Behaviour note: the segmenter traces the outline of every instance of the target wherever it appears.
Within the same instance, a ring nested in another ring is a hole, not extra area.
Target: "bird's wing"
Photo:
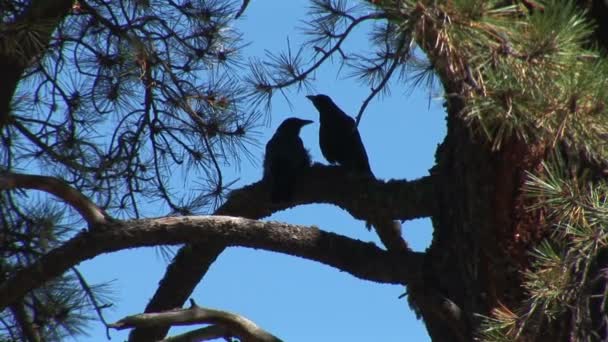
[[[340,142],[340,138],[338,133],[336,129],[332,126],[326,125],[322,125],[319,130],[319,145],[322,153],[325,159],[331,164],[333,164],[337,162],[339,158]]]
[[[351,132],[350,142],[352,150],[353,156],[352,155],[353,168],[367,173],[372,174],[371,168],[369,164],[369,160],[363,143],[360,135],[357,129],[355,127]]]

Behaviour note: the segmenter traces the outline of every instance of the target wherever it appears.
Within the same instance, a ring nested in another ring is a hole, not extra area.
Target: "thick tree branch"
[[[224,311],[199,307],[192,301],[191,307],[187,309],[176,309],[164,312],[156,313],[147,313],[129,316],[122,319],[115,323],[109,325],[110,328],[123,329],[138,327],[146,327],[163,325],[180,325],[209,324],[225,328],[218,331],[225,334],[216,337],[236,337],[243,341],[280,342],[281,340],[261,328],[250,320],[240,315]],[[190,332],[188,341],[195,340]],[[199,335],[196,341],[201,340]],[[208,331],[202,331],[202,333],[208,333]]]
[[[258,219],[269,216],[275,212],[302,204],[317,203],[327,203],[334,204],[348,211],[353,217],[376,224],[394,219],[411,219],[430,216],[435,212],[435,200],[434,177],[430,176],[413,181],[393,180],[387,182],[360,178],[350,175],[341,168],[315,164],[301,179],[294,192],[294,198],[292,202],[276,204],[270,201],[270,192],[265,182],[257,182],[232,192],[229,198],[215,213],[219,215],[237,216]],[[222,244],[207,244],[201,245],[192,244],[184,247],[179,251],[169,267],[156,292],[146,307],[145,312],[158,312],[182,306],[217,257],[225,248]],[[165,336],[170,327],[152,327],[154,328],[135,329],[131,332],[130,341],[141,341],[158,340]]]
[[[98,207],[85,196],[81,193],[60,179],[52,177],[8,172],[0,172],[0,190],[5,190],[21,188],[40,190],[54,195],[60,198],[74,208],[87,222],[90,229],[97,225],[106,223],[107,216],[102,209]]]
[[[413,181],[399,180],[393,180],[385,181],[359,177],[347,173],[342,168],[315,164],[310,170],[301,177],[300,182],[296,185],[293,201],[278,204],[270,202],[269,191],[266,184],[260,181],[232,192],[227,202],[215,212],[220,215],[235,215],[252,218],[261,218],[269,216],[275,212],[303,204],[320,203],[333,204],[347,211],[355,218],[367,221],[378,219],[390,218],[396,220],[406,220],[432,216],[435,210],[435,199],[434,176],[428,176]]]
[[[0,308],[3,308],[21,298],[29,291],[49,280],[60,275],[76,264],[101,254],[136,247],[193,243],[258,248],[287,254],[317,261],[349,273],[356,277],[381,283],[406,284],[411,280],[421,278],[422,253],[411,253],[401,258],[397,258],[370,243],[363,242],[310,227],[306,227],[275,222],[265,222],[241,218],[221,216],[184,216],[114,222],[99,227],[94,231],[84,231],[41,258],[30,266],[19,271],[10,279],[0,285]]]

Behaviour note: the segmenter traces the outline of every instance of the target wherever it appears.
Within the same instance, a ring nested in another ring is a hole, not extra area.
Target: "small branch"
[[[211,325],[206,327],[194,330],[178,335],[165,338],[160,342],[180,342],[203,341],[217,339],[223,339],[224,337],[229,335],[229,331],[225,327],[218,325]]]
[[[381,13],[372,13],[353,19],[350,24],[349,24],[342,33],[336,36],[338,39],[336,43],[327,51],[320,49],[315,50],[322,53],[321,59],[320,58],[304,71],[300,72],[298,76],[290,79],[280,80],[272,84],[266,84],[265,87],[272,89],[278,89],[285,88],[305,79],[314,72],[328,59],[336,52],[342,53],[341,48],[346,38],[350,36],[350,32],[358,25],[368,20],[384,19],[386,17]]]
[[[107,323],[103,314],[102,310],[110,306],[108,305],[100,305],[97,299],[93,290],[88,283],[84,277],[76,267],[72,267],[72,270],[76,276],[82,288],[89,299],[95,310],[99,319],[104,325],[106,328],[106,336],[109,341],[111,338],[108,327],[108,323]]]
[[[380,83],[377,87],[372,87],[371,92],[368,96],[364,101],[359,110],[356,116],[356,126],[358,126],[365,110],[373,98],[381,91],[382,91],[390,79],[391,79],[392,75],[398,66],[399,65],[399,61],[397,57],[395,57],[392,62],[387,73],[384,76]]]
[[[98,207],[85,196],[81,193],[60,179],[52,177],[8,172],[0,173],[0,190],[6,190],[19,188],[34,189],[46,192],[54,195],[70,205],[87,221],[89,228],[99,225],[107,223],[108,217],[102,209]]]
[[[381,283],[404,284],[421,277],[423,253],[409,253],[398,258],[372,244],[320,230],[318,228],[293,225],[276,222],[266,222],[234,217],[218,216],[184,216],[114,222],[110,222],[93,231],[83,231],[59,247],[53,250],[28,267],[17,271],[12,278],[0,284],[0,309],[4,308],[17,300],[33,289],[61,274],[78,263],[102,254],[135,247],[184,244],[184,243],[247,247],[268,250],[317,261],[349,273],[356,277]]]
[[[234,18],[237,19],[244,13],[250,1],[248,0],[243,0],[242,4],[240,8],[236,14]]]
[[[14,127],[31,142],[39,148],[43,152],[55,161],[67,167],[75,170],[81,172],[95,172],[99,170],[85,165],[80,164],[72,159],[61,155],[53,150],[52,148],[39,139],[37,135],[29,131],[22,123],[17,120],[12,120],[11,123],[13,127]]]
[[[169,266],[167,268],[164,277],[160,280],[158,288],[146,306],[144,312],[159,312],[182,306],[194,289],[200,282],[211,266],[226,247],[226,244],[214,243],[209,242],[204,244],[190,244],[185,246],[180,249]],[[168,334],[169,326],[161,327],[157,326],[148,328],[135,329],[130,332],[129,341],[133,342],[138,341],[144,341],[159,340]]]
[[[281,340],[261,328],[250,320],[240,315],[224,311],[199,307],[191,300],[192,306],[187,309],[178,309],[157,313],[147,313],[129,316],[122,319],[115,323],[109,325],[110,328],[114,328],[119,330],[138,327],[186,325],[201,324],[210,324],[225,328],[226,337],[236,337],[244,341],[277,342]],[[208,334],[209,331],[202,330],[202,333]],[[222,329],[215,331],[219,333]]]

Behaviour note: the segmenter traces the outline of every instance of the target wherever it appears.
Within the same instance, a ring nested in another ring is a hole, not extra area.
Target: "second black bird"
[[[319,144],[322,153],[326,160],[332,164],[336,163],[342,166],[348,170],[374,177],[369,164],[368,157],[363,144],[354,119],[349,116],[340,109],[328,95],[319,94],[307,96],[312,102],[320,114]]]
[[[283,121],[267,144],[265,153],[264,164],[264,179],[269,182],[271,191],[271,201],[276,202],[287,201],[292,198],[293,190],[299,176],[306,168],[310,167],[311,161],[310,157],[299,136],[300,129],[304,126],[314,121],[295,118],[289,118]]]

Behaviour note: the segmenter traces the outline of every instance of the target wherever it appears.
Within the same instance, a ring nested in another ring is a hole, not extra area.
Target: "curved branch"
[[[435,203],[434,176],[429,176],[413,181],[398,180],[384,181],[372,179],[363,179],[351,176],[341,168],[316,164],[302,177],[294,190],[294,197],[292,202],[277,204],[270,201],[268,185],[260,181],[232,192],[227,200],[215,213],[219,215],[230,215],[258,219],[266,217],[277,211],[302,204],[317,203],[327,203],[334,204],[348,211],[353,217],[376,224],[380,222],[386,222],[387,218],[404,220],[432,216],[436,210]],[[146,307],[145,312],[158,312],[182,306],[217,257],[224,250],[224,244],[207,244],[202,245],[192,244],[183,247],[177,254],[168,268],[156,292]],[[147,341],[160,339],[167,334],[169,327],[152,327],[154,328],[135,329],[131,332],[130,341]]]
[[[203,308],[198,306],[191,300],[192,306],[187,309],[177,309],[164,312],[154,313],[147,313],[129,316],[122,319],[108,326],[119,330],[137,327],[146,327],[162,325],[180,325],[209,324],[223,328],[219,332],[223,334],[214,338],[225,337],[235,337],[245,341],[276,342],[280,342],[281,340],[261,328],[250,320],[240,315],[225,311]],[[188,341],[195,340],[192,332],[190,332]],[[209,333],[203,329],[202,333]],[[202,339],[196,338],[197,341]]]
[[[356,277],[381,283],[406,284],[410,281],[421,277],[423,253],[413,253],[397,258],[372,244],[313,228],[276,222],[265,222],[242,218],[222,216],[183,216],[113,222],[100,226],[94,231],[84,231],[41,258],[30,266],[19,271],[10,279],[0,284],[0,308],[6,307],[43,283],[63,273],[71,267],[83,261],[101,254],[137,247],[191,243],[202,245],[208,243],[229,246],[239,246],[269,250],[320,262],[351,274]]]
[[[20,188],[35,189],[49,193],[58,197],[71,206],[83,217],[91,228],[97,225],[107,223],[108,216],[102,209],[98,207],[80,192],[73,188],[63,181],[57,178],[46,176],[35,175],[6,172],[0,173],[0,190],[4,190]]]

